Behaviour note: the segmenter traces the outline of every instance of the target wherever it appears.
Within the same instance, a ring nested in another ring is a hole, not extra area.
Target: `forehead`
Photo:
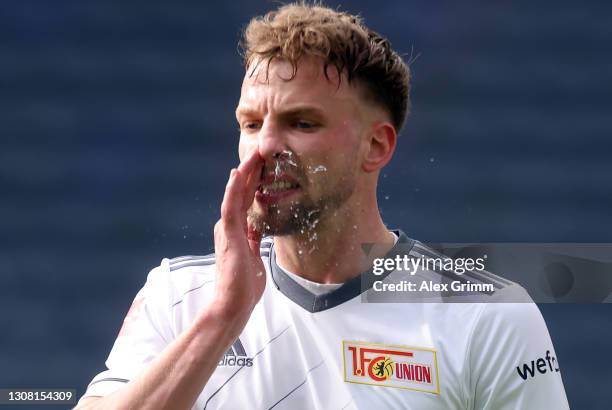
[[[300,59],[295,74],[293,67],[289,62],[277,59],[256,61],[247,68],[243,81],[239,106],[247,105],[251,108],[271,109],[279,105],[284,105],[296,103],[317,104],[324,107],[347,105],[354,109],[357,103],[357,91],[354,84],[349,84],[345,74],[339,74],[337,69],[333,65],[327,66],[327,78],[324,72],[324,63],[319,59],[309,57]]]

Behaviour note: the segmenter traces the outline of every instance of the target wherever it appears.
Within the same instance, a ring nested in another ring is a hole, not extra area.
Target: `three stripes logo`
[[[228,349],[221,360],[219,362],[218,366],[237,367],[249,367],[253,366],[253,359],[247,356],[246,352],[239,338],[228,348]]]

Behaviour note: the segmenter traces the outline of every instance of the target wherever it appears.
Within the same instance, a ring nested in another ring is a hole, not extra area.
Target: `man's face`
[[[314,59],[303,59],[300,63],[295,78],[288,81],[292,74],[291,64],[273,59],[266,76],[267,61],[262,61],[253,72],[253,65],[247,70],[242,87],[237,113],[240,130],[239,154],[242,160],[252,149],[257,149],[265,162],[262,178],[262,184],[249,211],[250,221],[263,233],[276,235],[311,234],[319,222],[333,220],[334,213],[351,208],[348,202],[359,183],[362,122],[360,114],[360,97],[356,88],[343,77],[338,87],[338,71],[332,68],[327,71],[329,80],[325,78],[322,61]]]

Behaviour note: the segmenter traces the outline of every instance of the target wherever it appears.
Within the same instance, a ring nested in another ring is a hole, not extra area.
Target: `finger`
[[[233,225],[240,220],[240,214],[242,198],[241,189],[242,191],[242,185],[240,181],[240,176],[236,169],[232,169],[226,186],[221,206],[221,218],[225,224],[229,226]]]
[[[246,212],[251,206],[255,198],[255,195],[261,184],[261,174],[264,166],[264,162],[262,159],[256,166],[250,175],[246,183],[245,190],[245,195],[243,201],[243,210]]]
[[[238,167],[238,171],[245,181],[245,187],[244,196],[242,204],[243,210],[248,210],[253,202],[255,193],[257,190],[261,182],[261,176],[264,164],[264,160],[260,155],[257,149],[254,149]]]
[[[237,169],[232,169],[226,188],[221,208],[221,215],[225,222],[229,224],[235,224],[243,226],[246,232],[246,217],[245,213],[253,201],[255,192],[256,191],[263,161],[257,149],[254,149],[239,166]],[[247,183],[250,179],[249,189],[247,189]]]
[[[244,160],[240,163],[238,167],[238,171],[243,175],[249,175],[254,169],[259,161],[263,161],[263,158],[261,157],[257,148],[255,148],[247,154]]]

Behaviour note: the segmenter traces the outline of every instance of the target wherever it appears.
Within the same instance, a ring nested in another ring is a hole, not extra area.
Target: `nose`
[[[267,163],[279,158],[280,155],[288,149],[286,141],[281,131],[274,124],[268,123],[264,123],[258,134],[258,147],[260,155]]]

